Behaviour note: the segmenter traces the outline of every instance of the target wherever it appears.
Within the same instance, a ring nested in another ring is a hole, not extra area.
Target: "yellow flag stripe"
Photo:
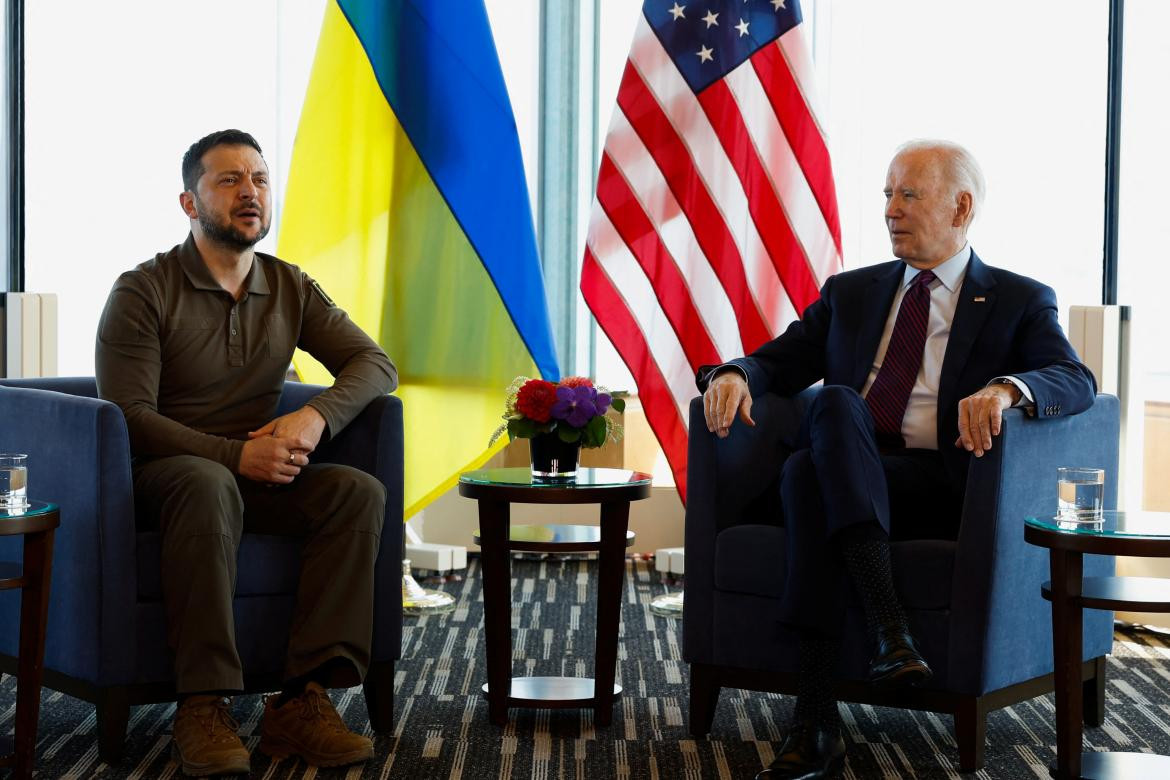
[[[378,86],[365,53],[336,4],[329,3],[294,149],[278,247],[281,257],[304,268],[355,321],[382,344],[399,369],[404,410],[405,513],[408,518],[453,485],[462,470],[479,466],[493,453],[485,446],[503,411],[504,389],[516,374],[535,375],[536,367],[485,269],[431,179]],[[329,384],[330,374],[306,353],[297,352],[294,363],[304,381]]]

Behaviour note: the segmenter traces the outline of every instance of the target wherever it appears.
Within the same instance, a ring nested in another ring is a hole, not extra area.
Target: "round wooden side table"
[[[32,778],[39,711],[54,532],[59,524],[59,508],[54,504],[31,500],[25,508],[0,509],[0,536],[23,535],[23,565],[13,562],[0,562],[0,590],[21,588],[21,610],[17,668],[17,697],[14,740],[0,739],[0,767],[13,767],[12,777],[18,780]]]
[[[1057,761],[1051,774],[1060,780],[1170,777],[1170,757],[1134,752],[1083,752],[1081,653],[1083,637],[1082,609],[1170,612],[1170,580],[1135,577],[1083,577],[1083,554],[1147,557],[1170,557],[1170,513],[1108,511],[1096,523],[1066,523],[1054,518],[1025,518],[1025,541],[1049,549],[1051,581],[1042,584],[1041,595],[1052,602],[1052,618],[1057,749]]]
[[[481,545],[485,634],[488,683],[483,687],[489,703],[489,719],[499,726],[507,723],[509,707],[563,708],[592,707],[595,725],[606,726],[612,722],[613,703],[622,690],[615,682],[625,548],[634,542],[628,530],[629,503],[650,496],[651,476],[640,472],[612,469],[582,468],[574,481],[534,482],[528,467],[476,470],[460,476],[459,494],[478,500],[480,528],[475,540]],[[551,552],[598,551],[597,617],[594,678],[511,676],[511,632],[510,553],[514,551]],[[600,504],[599,527],[555,525],[510,527],[510,503],[553,504]]]

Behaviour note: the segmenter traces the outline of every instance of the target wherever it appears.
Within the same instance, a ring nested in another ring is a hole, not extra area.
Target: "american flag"
[[[813,99],[813,77],[798,0],[645,0],[620,87],[601,162],[582,271],[581,291],[594,316],[633,374],[646,417],[666,455],[684,501],[689,400],[696,395],[694,376],[699,365],[721,363],[749,352],[776,335],[817,298],[823,281],[842,267],[839,219],[829,155]]]

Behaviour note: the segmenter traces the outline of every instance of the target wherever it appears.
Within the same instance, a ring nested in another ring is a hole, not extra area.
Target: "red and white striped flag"
[[[685,502],[688,402],[696,395],[695,370],[747,354],[779,333],[815,299],[824,280],[842,267],[839,219],[829,155],[813,99],[813,74],[803,34],[798,0],[645,0],[601,159],[580,285],[588,306],[632,373],[650,425],[666,455]]]

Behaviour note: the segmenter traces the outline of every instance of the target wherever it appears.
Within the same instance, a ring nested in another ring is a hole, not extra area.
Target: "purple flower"
[[[598,412],[598,395],[595,389],[590,387],[562,387],[557,388],[556,394],[557,398],[551,409],[551,416],[555,419],[562,420],[572,427],[583,428]]]
[[[595,401],[598,414],[605,414],[612,401],[611,396],[607,393],[598,392]]]

